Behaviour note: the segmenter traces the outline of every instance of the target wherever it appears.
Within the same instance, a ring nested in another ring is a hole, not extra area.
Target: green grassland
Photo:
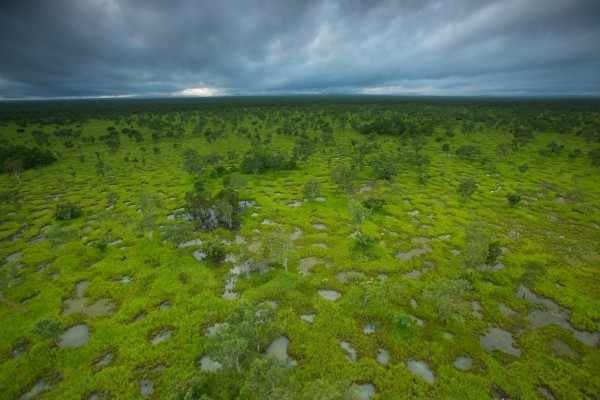
[[[600,172],[587,155],[599,146],[600,108],[596,101],[443,100],[344,98],[169,100],[0,104],[0,146],[23,145],[51,151],[58,160],[49,165],[0,175],[0,192],[18,191],[22,197],[19,209],[7,202],[0,205],[0,256],[4,268],[18,266],[18,279],[1,293],[28,312],[0,302],[0,399],[21,398],[42,380],[52,386],[38,394],[43,399],[141,398],[140,380],[153,380],[152,398],[169,398],[192,373],[208,382],[206,392],[212,398],[259,398],[257,393],[239,389],[249,377],[251,358],[237,371],[201,372],[198,362],[216,338],[205,336],[206,328],[229,317],[237,307],[251,307],[267,301],[276,302],[273,335],[261,339],[267,344],[281,334],[289,339],[288,355],[296,361],[279,382],[289,398],[300,398],[312,382],[373,384],[377,392],[373,399],[496,399],[504,392],[516,399],[596,399],[600,393],[600,353],[598,340],[581,341],[574,333],[593,337],[600,332]],[[239,260],[262,252],[275,233],[293,236],[287,274],[280,261],[261,259],[273,268],[240,276],[234,290],[240,297],[232,301],[222,297],[233,257],[217,262],[193,258],[199,244],[183,248],[164,240],[161,230],[186,204],[186,195],[198,180],[212,196],[224,188],[224,180],[236,180],[237,196],[257,203],[235,217],[240,229],[196,229],[191,239],[218,241]],[[290,155],[302,136],[314,145],[291,166],[254,173],[242,173],[243,158],[259,138],[269,152]],[[61,333],[76,324],[88,325],[90,336],[85,346],[63,348],[34,330],[44,318],[59,321]],[[105,298],[114,304],[114,312],[96,316],[85,312],[65,313],[65,301],[76,297],[76,284],[87,280],[88,305]],[[548,307],[517,294],[521,286],[550,301],[567,316],[567,325],[544,323],[532,330],[527,317]],[[511,333],[520,355],[485,350],[480,341],[493,327]],[[386,202],[360,224],[360,233],[371,240],[360,247],[350,208],[369,198],[383,198]],[[194,175],[184,171],[184,150],[195,149],[205,160],[218,153],[222,158]],[[502,248],[497,269],[479,259],[469,262],[473,248],[497,241]],[[340,190],[331,172],[347,165],[358,174],[353,190]],[[82,206],[82,216],[64,221],[55,220],[56,205],[66,201]],[[406,368],[410,360],[424,362],[436,379],[429,383]],[[377,120],[406,122],[407,129],[390,132],[368,127]],[[151,194],[163,204],[149,212],[139,213],[140,196]],[[320,183],[320,199],[304,199],[303,189],[310,178]],[[456,187],[470,177],[479,185],[471,196],[460,196]],[[137,228],[146,213],[152,220],[153,239]],[[102,138],[114,127],[121,145],[111,149]],[[456,149],[472,144],[480,151],[474,157],[458,157]],[[473,367],[463,372],[452,364],[460,355],[470,358]],[[501,143],[512,144],[521,131],[533,134],[527,142],[501,149]],[[465,290],[444,292],[441,282],[463,282]],[[319,296],[318,290],[333,290],[342,295],[334,302]],[[351,362],[339,342],[350,342],[358,356]],[[376,163],[391,167],[391,179],[381,179]],[[341,282],[339,272],[356,271],[360,279]],[[381,347],[390,352],[387,366],[375,360]],[[32,130],[48,133],[49,143],[36,142]],[[153,345],[149,340],[168,329],[169,339]],[[141,131],[142,142],[123,133],[124,128]],[[508,193],[520,194],[522,200],[512,207],[507,200]],[[114,356],[107,366],[94,365],[109,352]],[[395,257],[420,247],[424,251],[412,257]],[[300,319],[302,314],[316,314],[313,323]],[[475,229],[477,238],[470,244],[466,233]],[[313,264],[306,276],[297,267]],[[366,324],[374,326],[374,333],[362,333]],[[109,208],[109,193],[118,201]],[[69,129],[77,135],[54,134]],[[322,140],[329,129],[334,139]],[[427,157],[415,162],[414,152]],[[15,348],[27,349],[15,358]]]

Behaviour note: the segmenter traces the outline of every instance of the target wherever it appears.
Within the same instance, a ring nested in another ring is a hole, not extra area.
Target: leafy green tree
[[[11,158],[4,161],[4,170],[10,173],[14,174],[17,179],[17,180],[20,184],[20,177],[24,169],[23,161],[20,159]]]
[[[456,153],[457,157],[464,159],[477,159],[481,157],[482,153],[481,149],[474,145],[470,144],[465,144],[467,145],[463,145],[456,149]]]
[[[293,155],[294,159],[301,162],[305,162],[314,152],[315,146],[315,142],[311,138],[306,135],[303,135],[296,139],[293,150]]]
[[[139,190],[137,194],[138,196],[138,209],[141,214],[141,216],[136,225],[136,230],[139,235],[146,235],[151,242],[154,236],[154,232],[156,225],[156,213],[162,210],[163,204],[162,197],[157,193]]]
[[[323,400],[356,400],[360,397],[356,396],[355,389],[349,383],[342,380],[328,381],[322,379],[318,379],[309,383],[308,385],[300,395],[299,400],[312,400],[316,399]]]
[[[266,400],[278,400],[293,399],[292,393],[285,367],[280,361],[271,356],[260,357],[253,360],[245,376],[244,382],[241,389],[241,398],[247,399]]]
[[[600,148],[596,148],[591,150],[588,152],[588,158],[592,166],[599,167],[600,167]]]
[[[8,190],[0,192],[0,204],[5,204],[9,205],[13,207],[18,211],[20,211],[23,198],[22,194],[19,190],[14,189]]]
[[[221,363],[226,371],[231,370],[241,374],[244,368],[263,352],[265,348],[279,332],[279,326],[274,323],[275,311],[269,303],[262,303],[256,306],[252,306],[246,302],[240,302],[230,317],[218,327],[207,348],[207,355],[212,359]]]
[[[28,311],[18,304],[4,297],[4,291],[10,287],[15,286],[20,280],[18,263],[11,261],[0,265],[0,301],[21,312],[25,313]]]
[[[205,254],[207,259],[212,261],[214,264],[220,263],[225,256],[226,252],[225,247],[220,239],[212,238],[201,244],[200,251]]]
[[[78,205],[67,201],[57,204],[55,211],[54,218],[57,220],[69,220],[74,219],[82,215],[82,208]]]
[[[308,199],[313,199],[319,196],[320,195],[321,185],[316,179],[312,178],[308,180],[307,181],[303,188],[303,196]]]
[[[365,255],[367,254],[372,247],[377,241],[377,238],[371,235],[366,234],[362,232],[358,232],[354,234],[354,249],[360,251]]]
[[[294,249],[294,243],[290,236],[290,233],[286,231],[283,227],[278,226],[274,231],[267,235],[263,243],[262,250],[263,248],[265,260],[270,263],[281,264],[284,268],[287,275],[288,273],[288,264],[291,259],[296,258],[296,253]]]
[[[433,306],[436,311],[436,315],[445,323],[450,319],[454,319],[458,321],[462,321],[469,311],[464,300],[464,295],[469,287],[468,282],[463,279],[451,279],[443,278],[428,287],[424,293],[424,299]]]
[[[477,183],[474,179],[470,178],[469,178],[460,182],[460,183],[457,189],[458,193],[464,198],[467,198],[471,196],[477,189],[479,185]]]
[[[353,194],[356,190],[357,182],[359,178],[358,171],[350,166],[341,165],[335,168],[331,172],[331,179],[333,183],[337,185],[339,191],[348,194]]]
[[[172,243],[180,243],[185,242],[192,239],[194,235],[194,225],[192,222],[181,219],[174,219],[170,220],[167,220],[163,225],[161,229],[161,235],[164,241]]]
[[[201,175],[204,170],[205,164],[204,160],[196,150],[188,148],[183,152],[184,163],[183,170],[188,173],[192,175],[197,175],[195,176]]]
[[[178,381],[171,385],[169,392],[169,399],[174,400],[212,400],[208,393],[212,392],[212,386],[215,380],[207,374],[197,373],[190,373],[186,378],[181,381]]]
[[[356,233],[361,233],[361,226],[363,222],[371,217],[371,210],[365,207],[361,204],[357,202],[350,202],[349,206],[349,210],[355,229]]]
[[[252,353],[247,340],[237,332],[227,327],[219,326],[214,338],[210,343],[206,351],[212,359],[222,364],[224,369],[229,370],[234,370],[241,375],[243,363],[249,358]]]
[[[371,163],[377,179],[391,180],[397,175],[398,171],[398,161],[393,157],[385,153],[380,153],[377,157],[373,158]]]

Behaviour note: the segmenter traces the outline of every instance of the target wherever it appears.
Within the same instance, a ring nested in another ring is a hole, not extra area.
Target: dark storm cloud
[[[122,95],[310,93],[404,93],[413,94],[600,95],[600,0],[493,0],[299,1],[267,0],[237,1],[64,0],[46,1],[22,0],[2,3],[0,7],[0,98],[104,96]]]

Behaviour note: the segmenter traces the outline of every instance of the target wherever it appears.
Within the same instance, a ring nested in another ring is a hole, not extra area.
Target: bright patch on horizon
[[[175,92],[174,95],[179,96],[190,96],[207,97],[220,95],[224,94],[223,90],[214,88],[200,87],[202,88],[188,88],[178,92]]]

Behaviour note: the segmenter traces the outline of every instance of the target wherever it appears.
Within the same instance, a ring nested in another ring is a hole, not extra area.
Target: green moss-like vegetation
[[[350,398],[355,385],[373,384],[376,399],[493,399],[506,395],[516,399],[539,399],[546,390],[558,399],[594,398],[600,391],[598,338],[600,334],[600,172],[598,168],[600,105],[597,101],[436,100],[351,97],[59,102],[0,105],[0,155],[9,162],[0,166],[0,247],[2,260],[0,279],[0,397],[10,399],[37,392],[45,399],[86,398],[94,393],[103,398],[138,398],[152,380],[152,398],[278,398]],[[91,337],[82,347],[60,347],[62,332],[78,324],[86,324]],[[506,347],[486,349],[485,336],[496,327],[513,341]],[[288,359],[265,358],[265,349],[276,339],[288,342]],[[436,379],[431,384],[406,368],[410,361],[422,361]],[[225,365],[214,373],[199,369],[204,355]],[[30,149],[45,162],[14,162]],[[461,371],[453,364],[460,355],[470,360],[470,368]],[[78,312],[65,312],[74,302],[83,300]],[[377,361],[382,348],[390,356],[386,364]]]

